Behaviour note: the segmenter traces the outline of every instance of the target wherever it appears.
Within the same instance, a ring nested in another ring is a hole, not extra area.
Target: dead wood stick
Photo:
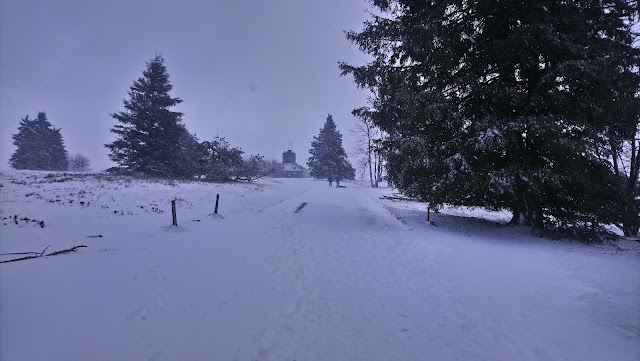
[[[416,201],[416,199],[403,196],[393,196],[385,195],[378,198],[388,200],[409,201]]]
[[[40,256],[42,256],[46,250],[50,247],[50,245],[46,247],[40,254]]]
[[[38,258],[40,256],[35,255],[34,256],[30,256],[14,259],[7,260],[3,261],[0,261],[0,263],[6,263],[18,261],[34,258]]]
[[[54,252],[51,253],[46,255],[47,257],[49,256],[56,255],[73,252],[77,251],[77,249],[85,247],[88,247],[85,245],[79,245],[71,248]]]
[[[50,245],[49,245],[41,252],[24,252],[8,253],[4,253],[0,254],[0,256],[5,255],[25,255],[30,254],[39,255],[41,256],[46,250],[46,249],[50,247]]]
[[[33,254],[37,255],[41,253],[39,252],[18,252],[16,253],[1,253],[0,256],[9,255],[20,255]]]
[[[36,252],[16,253],[17,254],[32,254],[29,256],[13,259],[2,261],[0,263],[6,263],[24,260],[35,258],[43,257],[43,255],[46,257],[56,255],[73,252],[80,248],[87,247],[86,245],[75,246],[71,248],[58,251],[54,252],[44,255],[44,252],[51,246],[49,245],[40,253]]]

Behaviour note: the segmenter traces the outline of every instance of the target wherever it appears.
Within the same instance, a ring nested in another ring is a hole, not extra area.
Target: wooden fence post
[[[218,213],[219,197],[221,195],[217,194],[216,196],[216,200],[214,214],[217,214]]]
[[[177,222],[176,207],[176,201],[174,200],[171,201],[172,213],[172,222],[173,226],[177,226]]]

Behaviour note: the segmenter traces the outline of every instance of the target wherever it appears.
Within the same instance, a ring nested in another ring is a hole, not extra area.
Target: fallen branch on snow
[[[44,252],[51,246],[49,245],[40,253],[36,252],[32,252],[10,253],[0,254],[0,255],[21,255],[28,254],[29,256],[18,258],[2,261],[0,263],[6,263],[13,262],[30,259],[34,258],[45,257],[56,255],[73,252],[80,248],[88,247],[84,245],[79,245],[68,249],[57,251],[44,255]]]
[[[304,202],[300,204],[294,212],[295,213],[299,213],[307,204],[307,202]]]
[[[11,253],[6,253],[0,254],[0,256],[5,255],[20,255],[29,254],[33,254],[37,255],[42,256],[46,250],[47,249],[51,246],[49,245],[41,252],[40,253],[36,252],[29,252]]]
[[[384,195],[378,198],[382,199],[398,201],[417,201],[416,199],[404,196],[396,196],[388,195]]]
[[[88,246],[84,245],[79,245],[71,248],[54,252],[51,253],[46,255],[47,256],[57,255],[67,253],[78,251],[76,250],[80,248],[85,248]]]

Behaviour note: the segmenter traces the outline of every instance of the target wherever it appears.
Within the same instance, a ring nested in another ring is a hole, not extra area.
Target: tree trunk
[[[527,193],[524,189],[524,185],[517,182],[514,200],[511,209],[512,217],[508,225],[523,225],[533,227],[537,229],[544,229],[544,216],[541,204],[537,201],[535,197]]]
[[[518,190],[514,191],[515,198],[511,207],[512,217],[508,224],[515,226],[523,224],[525,217],[525,211],[523,194]]]
[[[375,152],[374,151],[373,158],[373,168],[372,187],[374,188],[378,188],[378,182],[379,184],[378,177],[378,154]]]
[[[536,196],[525,193],[524,198],[526,210],[525,213],[525,222],[527,226],[531,226],[537,229],[544,229],[544,218],[541,205]]]
[[[525,223],[525,219],[526,207],[524,197],[524,192],[522,188],[522,181],[515,175],[513,190],[513,196],[514,198],[511,205],[511,219],[509,222],[509,226],[518,226]]]
[[[521,224],[522,220],[522,216],[523,216],[522,212],[518,209],[517,208],[513,208],[511,211],[512,213],[512,217],[509,223],[507,224],[511,225],[516,226]]]
[[[376,173],[376,182],[375,180],[376,189],[379,185],[379,183],[382,179],[382,155],[378,153],[376,153],[376,162],[377,166]]]
[[[614,170],[615,175],[619,175],[618,155],[618,150],[613,139],[610,139],[610,147],[612,155],[613,164]]]
[[[630,237],[637,237],[640,231],[640,222],[638,218],[638,210],[636,204],[632,201],[625,213],[623,220],[623,225],[622,229],[625,236]]]
[[[534,228],[541,230],[544,229],[544,217],[542,209],[538,204],[532,211],[532,215],[531,224]]]
[[[368,142],[368,164],[370,180],[371,187],[374,188],[374,183],[372,165],[372,161],[371,156],[372,158],[372,152],[371,141],[369,137]]]
[[[636,237],[640,231],[640,220],[638,217],[639,208],[635,199],[638,177],[640,170],[640,152],[638,152],[638,148],[635,139],[632,139],[631,148],[631,163],[629,172],[629,176],[627,180],[627,189],[628,205],[623,220],[623,232],[626,237]]]

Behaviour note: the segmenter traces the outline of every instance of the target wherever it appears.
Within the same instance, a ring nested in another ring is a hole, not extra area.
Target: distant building
[[[282,157],[282,163],[285,164],[295,164],[296,162],[296,153],[291,150],[287,150],[286,152],[283,152]]]
[[[277,170],[273,173],[272,177],[279,178],[305,178],[309,177],[309,170],[301,166],[296,163],[296,153],[289,149],[282,154],[282,162],[279,166]]]

